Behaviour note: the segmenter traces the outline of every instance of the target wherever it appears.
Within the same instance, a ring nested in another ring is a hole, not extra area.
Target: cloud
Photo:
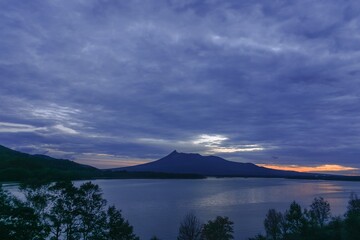
[[[69,107],[64,106],[60,106],[56,104],[52,103],[53,104],[47,104],[49,105],[43,107],[35,106],[31,106],[27,108],[23,109],[29,112],[32,116],[36,118],[43,119],[58,121],[71,121],[76,115],[80,115],[81,111],[80,110]]]
[[[331,164],[360,166],[357,162],[360,140],[360,116],[355,106],[360,105],[359,90],[359,38],[360,4],[354,0],[345,2],[333,1],[270,2],[258,1],[211,1],[207,2],[187,1],[117,1],[35,1],[25,3],[18,1],[0,3],[0,52],[0,122],[16,125],[0,125],[1,144],[25,149],[29,144],[36,145],[39,152],[48,143],[58,150],[79,154],[92,151],[137,159],[157,159],[174,149],[218,155],[237,161],[264,162],[272,156],[275,164]]]
[[[0,133],[14,133],[33,132],[37,132],[43,130],[45,129],[43,128],[41,128],[30,125],[25,124],[21,124],[4,122],[0,122]]]
[[[244,152],[261,151],[266,149],[258,144],[247,144],[239,145],[233,146],[235,145],[229,145],[223,142],[230,139],[228,137],[221,135],[214,135],[202,134],[198,136],[191,142],[195,145],[201,145],[207,148],[206,152],[204,152],[209,154],[224,153],[229,153]]]
[[[251,144],[247,145],[242,145],[235,147],[218,147],[211,150],[211,152],[218,153],[229,153],[242,152],[246,152],[261,151],[265,150],[265,148],[260,146],[261,145],[255,144]]]
[[[21,124],[4,122],[0,122],[0,133],[32,133],[44,136],[55,134],[79,134],[79,132],[75,130],[68,127],[61,125],[63,124],[59,124],[49,127],[44,126],[42,127],[36,127],[31,125],[25,124]]]
[[[53,128],[67,134],[77,134],[80,133],[75,130],[68,127],[66,127],[60,124],[56,125]]]
[[[192,142],[195,144],[199,144],[204,145],[209,147],[216,146],[220,145],[222,142],[228,139],[227,137],[220,135],[211,135],[203,134],[199,136]]]

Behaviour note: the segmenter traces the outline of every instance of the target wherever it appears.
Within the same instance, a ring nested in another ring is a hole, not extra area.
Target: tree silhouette
[[[260,234],[259,234],[254,237],[248,239],[250,240],[266,240],[268,239],[264,236]]]
[[[193,213],[188,213],[184,218],[181,224],[179,229],[179,233],[177,239],[180,240],[201,240],[202,229],[202,225],[198,219]]]
[[[204,225],[203,230],[203,235],[204,240],[229,240],[234,239],[233,234],[233,222],[228,219],[230,218],[226,217],[223,217],[219,216],[213,221],[209,221]]]
[[[53,205],[49,212],[49,216],[50,224],[53,234],[54,234],[53,239],[56,240],[61,239],[72,240],[79,239],[81,235],[80,230],[81,221],[80,220],[80,211],[79,206],[80,204],[79,191],[72,183],[68,181],[69,182],[59,182],[55,184],[49,188],[51,196],[50,198]]]
[[[297,239],[301,238],[306,231],[307,223],[307,221],[300,205],[294,201],[293,201],[290,206],[289,211],[288,209],[285,213],[285,225],[287,238],[292,239]]]
[[[323,234],[321,235],[325,235],[322,239],[331,240],[340,240],[344,239],[343,234],[344,236],[343,223],[343,219],[342,221],[341,217],[333,217],[325,227],[326,231],[326,235],[324,233],[324,231],[322,231]]]
[[[360,232],[360,200],[355,193],[351,195],[348,205],[348,209],[344,216],[346,217],[343,220],[340,216],[329,219],[331,215],[330,208],[330,204],[321,197],[314,199],[308,211],[306,209],[302,210],[301,206],[297,202],[292,202],[288,210],[283,214],[273,209],[269,210],[264,221],[264,225],[266,232],[266,237],[260,234],[248,240],[313,240],[359,240]]]
[[[310,220],[313,226],[322,228],[325,224],[330,218],[330,212],[331,212],[330,208],[330,204],[321,197],[317,198],[315,198],[310,206],[309,214],[310,216]]]
[[[95,185],[90,182],[82,184],[78,190],[79,203],[78,207],[79,211],[79,219],[81,223],[79,227],[79,231],[81,234],[81,239],[85,240],[92,239],[97,239],[104,238],[105,234],[106,218],[106,212],[103,210],[106,206],[106,200],[103,199],[101,191],[98,185]]]
[[[15,208],[14,203],[14,198],[10,196],[8,192],[3,190],[2,186],[0,189],[0,239],[11,239],[11,237],[13,233],[13,221],[12,217],[13,209]]]
[[[154,236],[149,240],[160,240],[158,237]]]
[[[106,209],[106,201],[102,196],[101,189],[96,185],[89,182],[84,183],[79,187],[75,187],[72,182],[59,182],[40,186],[24,185],[20,187],[25,196],[26,200],[22,201],[12,196],[0,187],[0,239],[9,240],[44,240],[42,239],[56,240],[138,240],[133,231],[133,227],[122,217],[121,212],[113,206]]]
[[[283,216],[281,212],[278,212],[274,209],[270,209],[268,212],[264,221],[264,225],[266,233],[267,238],[271,240],[278,240],[282,238],[283,234],[284,217]]]
[[[121,211],[117,210],[114,206],[112,206],[108,208],[107,213],[107,219],[108,217],[107,223],[108,229],[107,238],[105,239],[112,240],[139,240],[139,239],[133,232],[133,228],[129,223],[129,222],[124,219],[121,214]]]
[[[39,220],[39,216],[33,209],[23,202],[16,198],[12,196],[0,186],[0,239],[22,240],[23,239],[43,239],[46,235],[44,230],[44,226]]]
[[[350,197],[350,199],[348,203],[348,207],[347,211],[345,215],[345,223],[346,239],[357,239],[360,235],[360,200],[356,194],[352,193]]]

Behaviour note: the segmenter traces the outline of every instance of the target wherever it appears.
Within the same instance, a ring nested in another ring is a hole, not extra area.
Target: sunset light
[[[257,164],[258,166],[275,169],[278,170],[295,171],[302,172],[334,172],[349,171],[360,170],[357,168],[344,166],[340,165],[332,164],[328,164],[313,166],[293,165],[284,165],[264,164]]]

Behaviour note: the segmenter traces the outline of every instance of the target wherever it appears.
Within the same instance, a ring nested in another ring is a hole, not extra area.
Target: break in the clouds
[[[43,153],[90,163],[99,167],[128,165],[159,158],[173,150],[219,155],[231,160],[273,165],[293,165],[306,166],[339,165],[345,168],[359,168],[360,142],[360,70],[360,3],[354,0],[344,1],[278,1],[170,0],[148,1],[83,0],[11,1],[3,0],[0,4],[0,144],[32,153]]]

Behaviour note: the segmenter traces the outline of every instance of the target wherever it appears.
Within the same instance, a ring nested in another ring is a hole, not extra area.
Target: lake
[[[323,181],[307,180],[245,178],[209,178],[198,180],[101,180],[92,181],[101,187],[109,204],[113,204],[122,211],[124,216],[134,227],[135,232],[143,240],[148,240],[154,235],[163,240],[176,239],[180,222],[187,213],[193,212],[201,221],[205,222],[218,216],[228,216],[234,223],[235,239],[243,240],[263,232],[263,221],[269,208],[274,208],[282,212],[289,207],[291,201],[295,200],[304,207],[309,207],[314,197],[323,196],[330,204],[333,215],[342,215],[346,210],[348,200],[351,192],[360,193],[360,182]]]
[[[269,208],[274,208],[279,211],[283,211],[289,207],[291,201],[295,200],[304,207],[309,207],[314,197],[323,196],[330,204],[333,215],[342,215],[346,210],[348,200],[351,192],[360,194],[360,182],[354,182],[303,180],[245,178],[210,178],[206,179],[186,180],[157,180],[149,179],[143,180],[139,179],[123,180],[96,180],[92,182],[100,186],[109,204],[114,204],[117,208],[122,210],[123,215],[134,227],[135,233],[143,240],[148,240],[155,235],[163,240],[176,240],[180,223],[187,213],[193,212],[203,223],[218,216],[228,216],[234,223],[235,239],[242,240],[252,237],[259,233],[263,233],[263,221]],[[16,194],[16,185],[8,185],[7,188]],[[79,185],[84,181],[76,181],[75,185]]]

